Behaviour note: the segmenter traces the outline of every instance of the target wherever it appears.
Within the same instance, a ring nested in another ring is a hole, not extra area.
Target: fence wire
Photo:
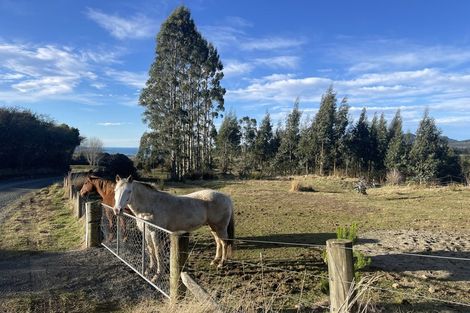
[[[170,288],[170,232],[156,226],[146,221],[125,213],[117,216],[112,212],[112,208],[106,205],[102,204],[102,208],[101,229],[103,237],[102,245],[110,251],[128,266],[142,277],[165,296],[169,298]]]

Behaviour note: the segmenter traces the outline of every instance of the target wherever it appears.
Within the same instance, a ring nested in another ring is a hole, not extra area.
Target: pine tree
[[[338,165],[345,163],[347,158],[346,154],[347,138],[346,133],[349,122],[349,116],[348,118],[349,110],[348,100],[346,97],[342,99],[341,104],[335,114],[334,129],[333,128],[334,133],[333,158],[333,170],[336,175],[336,169]]]
[[[243,172],[245,176],[252,172],[255,168],[255,144],[257,136],[257,123],[256,119],[246,116],[239,120],[241,128],[241,149],[242,167],[241,171]]]
[[[269,113],[266,113],[257,132],[257,136],[255,142],[254,150],[256,163],[260,167],[262,172],[267,166],[269,161],[273,158],[275,154],[274,147],[274,140],[272,127],[271,120]]]
[[[319,110],[315,118],[313,126],[313,132],[315,148],[317,150],[319,170],[320,176],[332,166],[331,162],[333,159],[332,153],[334,152],[335,140],[335,132],[334,128],[336,108],[336,94],[331,85],[322,97]]]
[[[387,151],[388,145],[388,141],[387,122],[382,112],[379,119],[376,132],[377,132],[377,153],[378,153],[376,161],[376,167],[377,173],[380,179],[385,179],[385,159]]]
[[[440,137],[441,133],[436,127],[434,119],[429,116],[428,110],[426,110],[417,130],[416,137],[412,147],[410,155],[411,159],[412,169],[415,176],[421,183],[428,182],[432,179],[437,177],[441,168],[444,166],[444,161],[448,152],[448,147],[446,142]]]
[[[298,163],[298,148],[300,137],[300,123],[301,113],[299,110],[299,99],[296,99],[292,112],[288,115],[285,129],[280,139],[280,143],[279,148],[277,152],[275,162],[279,169],[280,169],[286,173],[293,174],[296,170]]]
[[[390,125],[388,132],[388,140],[389,142],[387,152],[385,158],[385,166],[387,171],[397,170],[404,174],[407,170],[407,164],[408,164],[406,156],[407,154],[407,150],[405,144],[405,139],[403,134],[402,125],[402,121],[400,113],[398,109]]]
[[[301,127],[300,132],[300,137],[298,151],[299,162],[301,166],[305,169],[305,175],[309,174],[311,169],[313,169],[315,165],[315,155],[313,147],[314,146],[313,126],[313,122],[308,119],[305,122]]]
[[[364,107],[357,122],[352,129],[350,135],[349,144],[349,149],[352,153],[353,157],[353,161],[356,166],[356,175],[360,175],[367,171],[369,163],[370,157],[370,133],[369,126],[367,120],[367,115]]]
[[[140,142],[139,149],[136,158],[137,168],[142,169],[148,172],[153,168],[155,168],[160,165],[164,166],[169,152],[164,143],[164,137],[159,134],[155,132],[145,132],[142,136]]]
[[[172,13],[162,25],[157,37],[156,57],[149,71],[149,79],[141,93],[139,101],[145,108],[144,117],[150,129],[165,136],[164,144],[168,147],[171,175],[172,179],[179,179],[189,172],[202,170],[211,163],[211,153],[213,141],[210,134],[213,128],[213,120],[223,108],[225,90],[220,86],[220,82],[223,77],[222,66],[216,49],[204,39],[197,29],[188,9],[182,5]]]
[[[221,168],[222,173],[229,173],[233,167],[235,163],[237,154],[239,154],[241,137],[240,127],[237,121],[237,117],[232,113],[228,113],[225,117],[222,123],[217,136],[216,145],[217,153],[219,157],[219,161]]]

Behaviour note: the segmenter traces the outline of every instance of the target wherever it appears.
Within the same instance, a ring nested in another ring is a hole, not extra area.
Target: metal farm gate
[[[147,221],[126,213],[119,215],[114,214],[111,207],[101,203],[102,209],[101,226],[101,231],[103,236],[101,244],[123,262],[132,269],[156,289],[166,297],[170,299],[170,249],[171,243],[170,238],[172,232],[157,226]],[[161,271],[157,272],[156,258],[159,258],[160,270]]]

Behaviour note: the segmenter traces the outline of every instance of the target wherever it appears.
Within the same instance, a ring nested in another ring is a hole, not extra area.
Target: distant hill
[[[470,139],[460,141],[452,139],[445,137],[445,139],[447,139],[450,147],[460,152],[470,153]]]

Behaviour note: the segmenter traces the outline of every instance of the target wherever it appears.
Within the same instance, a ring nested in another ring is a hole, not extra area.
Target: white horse
[[[132,177],[121,179],[118,174],[116,178],[114,214],[120,214],[123,208],[127,207],[138,217],[173,232],[190,232],[204,225],[209,225],[216,242],[216,254],[211,266],[216,264],[220,269],[231,253],[234,236],[233,204],[229,196],[213,190],[204,190],[181,196],[177,196],[157,190],[151,185],[143,182],[133,181]],[[158,241],[154,231],[150,238],[146,238],[148,248],[157,263],[157,275],[160,271],[160,263],[158,255]],[[150,259],[151,266],[154,260]]]

